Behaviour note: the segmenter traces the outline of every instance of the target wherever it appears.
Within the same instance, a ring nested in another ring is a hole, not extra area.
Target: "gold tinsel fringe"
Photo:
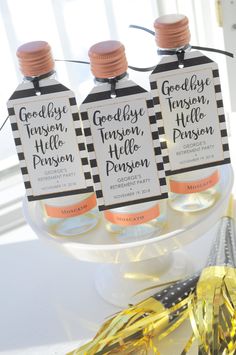
[[[189,295],[188,297],[174,306],[166,310],[162,305],[162,312],[154,312],[157,302],[153,297],[139,304],[121,312],[116,316],[104,324],[96,335],[93,340],[81,347],[67,354],[68,355],[103,355],[108,354],[141,355],[147,354],[149,350],[158,355],[160,354],[157,348],[154,344],[152,340],[154,336],[159,334],[161,340],[162,339],[167,336],[179,326],[188,316],[188,308],[182,309],[190,302],[192,295]],[[180,312],[175,317],[174,322],[169,323],[169,318],[171,314]]]
[[[203,270],[202,274],[198,283],[195,296],[193,297],[189,308],[191,324],[196,338],[199,343],[199,353],[208,355],[219,354],[235,354],[236,350],[236,273],[235,268],[223,266],[212,266]]]

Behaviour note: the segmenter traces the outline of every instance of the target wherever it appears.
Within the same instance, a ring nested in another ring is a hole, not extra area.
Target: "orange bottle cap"
[[[54,69],[54,61],[52,55],[51,48],[47,42],[43,41],[32,41],[34,42],[29,42],[22,45],[18,48],[16,54],[18,58],[19,62],[20,69],[23,75],[31,77],[38,76],[48,73]]]
[[[156,43],[159,48],[168,49],[179,48],[189,44],[191,35],[190,35],[188,18],[184,15],[178,14],[173,14],[171,15],[165,15],[160,17],[156,19],[154,23],[155,33],[155,37]]]
[[[91,65],[91,70],[94,76],[98,78],[110,78],[118,76],[126,72],[128,67],[125,52],[125,47],[121,42],[113,40],[108,40],[110,41],[105,41],[97,43],[90,48],[88,54],[90,59]]]

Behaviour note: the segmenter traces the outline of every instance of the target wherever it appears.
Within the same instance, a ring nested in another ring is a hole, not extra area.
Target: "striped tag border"
[[[230,156],[226,124],[225,116],[224,112],[222,94],[219,75],[219,72],[217,64],[209,58],[205,56],[199,51],[191,52],[194,56],[184,60],[184,64],[185,68],[192,67],[196,67],[196,71],[202,69],[198,67],[206,64],[211,66],[212,73],[216,98],[218,117],[220,128],[221,137],[223,154],[223,160],[191,167],[176,170],[172,170],[170,165],[168,149],[165,138],[165,134],[164,121],[161,110],[157,84],[158,77],[158,73],[174,70],[183,70],[178,68],[178,62],[175,55],[173,55],[173,61],[168,61],[168,63],[158,65],[154,70],[150,76],[150,85],[158,127],[159,134],[161,142],[161,146],[163,158],[164,165],[167,176],[191,171],[230,163]]]
[[[158,129],[156,122],[155,112],[152,99],[148,92],[130,80],[115,90],[118,98],[130,96],[130,100],[138,99],[143,99],[145,96],[153,141],[156,164],[157,170],[158,170],[159,182],[161,193],[159,196],[154,196],[147,198],[135,200],[109,205],[105,204],[99,172],[91,130],[88,113],[87,111],[90,105],[97,102],[103,102],[105,105],[111,102],[110,91],[106,85],[102,85],[94,88],[90,94],[85,99],[80,107],[80,113],[86,141],[93,181],[97,199],[98,207],[100,211],[135,204],[142,202],[147,202],[159,199],[164,199],[168,197],[168,192],[166,182],[164,167],[161,151]]]
[[[46,95],[44,100],[48,99],[47,95],[53,94],[54,98],[58,96],[57,94],[65,92],[68,97],[70,109],[72,114],[79,152],[80,153],[81,163],[83,167],[84,177],[86,181],[87,187],[85,188],[67,191],[63,191],[38,195],[34,195],[30,180],[24,153],[24,149],[21,140],[17,122],[17,118],[15,114],[14,105],[19,104],[24,98],[35,97],[35,91],[33,88],[22,90],[22,85],[20,85],[12,95],[7,103],[9,116],[15,144],[25,188],[28,201],[32,201],[56,197],[60,197],[90,192],[93,192],[92,182],[89,163],[87,157],[86,144],[85,146],[79,113],[75,97],[73,92],[63,85],[53,80],[53,84],[42,86],[42,82],[40,86],[41,96]]]

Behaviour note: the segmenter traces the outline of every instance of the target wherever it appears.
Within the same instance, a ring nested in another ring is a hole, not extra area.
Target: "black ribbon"
[[[172,55],[176,54],[178,58],[179,63],[179,67],[182,68],[184,65],[184,57],[186,49],[189,48],[206,51],[214,52],[218,53],[234,58],[234,54],[230,52],[221,50],[219,49],[208,47],[197,46],[189,44],[178,50],[158,49],[157,52],[160,55]],[[156,65],[149,67],[142,68],[129,65],[128,68],[132,70],[142,72],[146,72],[151,71],[155,69]],[[133,28],[142,30],[154,36],[155,36],[155,32],[145,27],[137,25],[129,25],[130,28]],[[85,64],[90,64],[90,63],[86,61],[68,60],[63,60],[57,59],[54,61],[60,61],[76,63]]]
[[[125,73],[122,74],[113,78],[95,78],[96,81],[102,83],[109,83],[111,86],[110,91],[111,89],[111,95],[110,93],[111,98],[115,98],[116,96],[116,83],[127,75],[126,71]]]
[[[0,128],[0,132],[2,130],[9,118],[9,115],[8,115],[2,124]]]
[[[179,52],[184,51],[184,52],[188,49],[193,48],[189,45],[187,45],[185,46],[180,49],[172,50],[166,49],[162,49],[158,48],[157,50],[157,54],[160,55],[173,55],[178,53],[176,52]]]
[[[176,53],[178,60],[178,66],[179,68],[183,68],[184,66],[184,62],[185,50],[183,49],[176,52]]]
[[[151,30],[141,26],[137,25],[129,25],[130,28],[132,28],[144,30],[144,31],[149,33],[155,36],[155,32]]]
[[[132,70],[143,72],[146,72],[151,71],[155,69],[155,66],[143,68],[140,68],[128,65],[128,68]],[[55,61],[75,63],[81,64],[85,64],[89,65],[90,63],[91,62],[76,60],[69,60],[63,59],[65,60],[59,59],[55,59]]]
[[[228,56],[232,58],[234,58],[234,54],[230,52],[221,50],[219,49],[217,49],[209,47],[195,46],[191,46],[191,48],[199,50],[214,52],[222,54]]]
[[[179,68],[183,68],[184,66],[184,59],[186,50],[191,48],[191,46],[190,45],[186,45],[180,49],[174,50],[162,49],[158,49],[157,52],[158,55],[172,55],[176,54],[178,59],[178,64]]]
[[[54,61],[56,61],[60,62],[58,61],[65,62],[77,63],[82,64],[89,64],[91,63],[86,61],[72,60],[66,60],[58,59],[54,59]]]
[[[146,72],[151,71],[155,69],[156,65],[155,66],[147,67],[143,68],[131,66],[128,66],[128,68],[130,68],[132,70],[142,72]]]
[[[38,96],[41,95],[40,86],[39,81],[40,83],[40,80],[44,79],[48,77],[49,77],[55,73],[55,71],[53,70],[45,74],[38,76],[33,77],[25,76],[25,79],[31,82],[32,82],[33,85],[35,90],[35,94]]]
[[[180,49],[176,51],[170,50],[158,49],[158,54],[163,55],[172,55],[176,54],[179,62],[179,66],[181,69],[184,65],[184,58],[186,49],[189,47],[193,49],[213,52],[225,55],[234,58],[234,54],[230,52],[214,48],[191,45],[187,45],[187,46]],[[36,95],[41,95],[39,82],[40,80],[52,75],[54,71],[51,72],[37,77],[26,77],[26,79],[31,81],[34,86]],[[111,85],[111,97],[116,97],[115,89],[117,81],[121,79],[120,75],[119,77],[114,78],[110,79],[104,79],[96,78],[97,81],[104,82],[109,82]],[[135,67],[129,65],[128,67],[132,70],[142,72],[146,72],[151,71],[155,69],[156,65],[154,66],[143,68]],[[155,32],[142,26],[136,25],[131,25],[128,27],[142,30],[150,34],[155,36]],[[55,59],[55,61],[69,62],[74,63],[85,64],[89,64],[91,63],[86,61],[70,60],[65,60]],[[4,121],[0,128],[0,132],[8,120],[9,115]],[[122,77],[123,77],[127,74],[125,72]]]

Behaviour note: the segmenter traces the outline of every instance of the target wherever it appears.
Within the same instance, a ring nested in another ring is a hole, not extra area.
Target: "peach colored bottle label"
[[[158,217],[160,214],[160,209],[159,205],[155,205],[155,206],[147,210],[138,212],[136,213],[120,213],[112,212],[109,210],[105,211],[104,214],[105,218],[110,222],[114,224],[122,225],[123,226],[138,225],[149,221],[153,219]]]
[[[219,181],[220,175],[218,170],[216,170],[213,174],[208,177],[205,178],[197,181],[183,182],[176,181],[172,180],[170,180],[170,188],[171,192],[181,194],[187,194],[201,192],[207,190],[207,189],[212,187],[218,183]]]
[[[45,209],[48,216],[54,218],[68,218],[78,216],[83,214],[89,211],[95,207],[96,207],[96,198],[95,194],[93,194],[84,200],[76,204],[65,206],[52,206],[45,204]]]

